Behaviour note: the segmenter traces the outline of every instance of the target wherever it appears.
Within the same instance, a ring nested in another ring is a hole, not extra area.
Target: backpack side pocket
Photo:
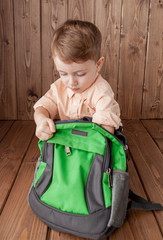
[[[128,201],[129,187],[129,173],[121,170],[114,169],[113,171],[112,182],[112,199],[111,214],[110,219],[107,226],[109,227],[113,226],[115,227],[119,227],[122,225],[126,215]]]
[[[42,155],[43,156],[43,160],[40,165],[38,171],[37,175],[36,176],[35,185],[34,185],[36,193],[37,193],[38,197],[41,197],[46,190],[49,185],[51,181],[53,168],[54,149],[54,144],[45,142],[44,143]],[[37,176],[38,174],[38,178]]]
[[[46,167],[47,163],[41,161],[37,170],[34,183],[34,186],[35,188],[36,184],[42,175]]]

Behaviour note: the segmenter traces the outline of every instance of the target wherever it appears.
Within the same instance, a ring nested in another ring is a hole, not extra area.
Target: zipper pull
[[[111,175],[111,169],[109,167],[106,171],[107,175],[108,173],[108,178],[109,188],[113,187],[112,186]]]
[[[65,151],[67,156],[71,155],[71,151],[69,146],[65,146]]]

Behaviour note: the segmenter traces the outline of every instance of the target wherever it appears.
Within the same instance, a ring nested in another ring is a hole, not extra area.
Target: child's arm
[[[52,137],[54,132],[56,131],[54,122],[53,121],[50,117],[49,113],[46,109],[42,107],[37,107],[34,113],[34,118],[36,125],[36,136],[40,139],[44,141],[45,140],[47,140]]]
[[[114,98],[114,94],[109,84],[105,81],[101,79],[101,81],[98,85],[92,99],[92,105],[94,106],[95,110],[95,112],[92,117],[92,121],[96,123],[97,123],[103,127],[108,131],[113,134],[114,134],[114,130],[117,129],[122,125],[120,117],[120,110],[119,105]]]
[[[106,125],[100,125],[103,127],[108,131],[113,134],[114,134],[114,127]]]

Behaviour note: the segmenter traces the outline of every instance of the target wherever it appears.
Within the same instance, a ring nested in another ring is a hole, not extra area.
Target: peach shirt
[[[117,129],[122,125],[120,117],[120,111],[118,103],[114,100],[114,94],[108,82],[99,75],[93,84],[87,89],[81,93],[76,93],[72,91],[72,90],[68,88],[62,83],[61,79],[56,80],[51,86],[44,96],[39,99],[34,106],[34,110],[35,109],[40,106],[44,107],[48,111],[50,115],[51,119],[55,119],[58,114],[61,120],[81,119],[85,116],[92,117],[92,121],[101,125],[106,125],[111,126]]]

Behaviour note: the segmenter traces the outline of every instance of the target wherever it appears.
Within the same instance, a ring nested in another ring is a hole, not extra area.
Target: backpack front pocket
[[[41,201],[46,204],[59,210],[70,213],[83,214],[87,215],[98,211],[105,208],[105,206],[103,194],[102,181],[106,156],[106,139],[99,133],[91,129],[85,129],[85,132],[80,129],[71,129],[59,129],[55,134],[53,138],[48,140],[42,151],[42,155],[44,160],[47,164],[45,169],[42,175],[36,184],[36,191]],[[53,144],[53,154],[49,152],[51,151],[49,145]],[[48,173],[48,168],[51,176],[47,178]],[[102,143],[102,145],[98,143]]]
[[[55,144],[54,153],[53,175],[49,186],[45,193],[40,197],[41,201],[53,207],[66,212],[82,214],[89,214],[89,213],[85,196],[85,189],[86,183],[91,165],[94,159],[95,153],[79,150],[81,149],[70,148],[72,154],[68,155],[66,153],[65,146],[59,144]]]

